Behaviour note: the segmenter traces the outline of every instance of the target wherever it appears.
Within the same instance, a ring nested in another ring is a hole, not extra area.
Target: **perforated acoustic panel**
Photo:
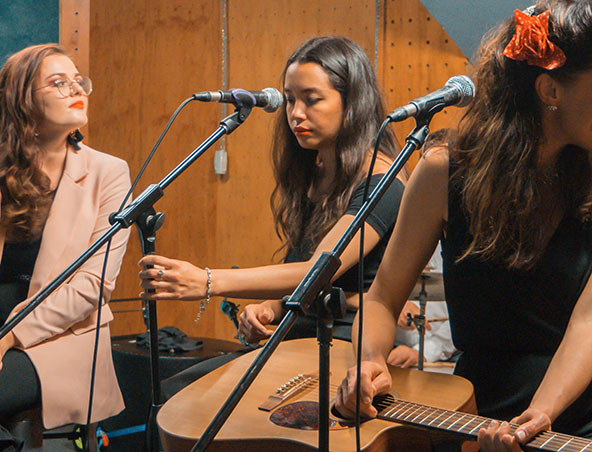
[[[472,59],[485,32],[497,24],[512,16],[514,9],[524,9],[533,4],[533,0],[421,0],[422,3],[431,14],[451,37],[467,58]]]

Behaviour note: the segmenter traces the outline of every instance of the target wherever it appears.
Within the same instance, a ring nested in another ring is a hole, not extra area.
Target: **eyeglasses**
[[[88,96],[92,93],[92,81],[86,76],[77,77],[74,81],[65,76],[62,76],[49,84],[35,89],[34,91],[48,87],[53,87],[64,97],[68,97],[80,90],[83,95]]]

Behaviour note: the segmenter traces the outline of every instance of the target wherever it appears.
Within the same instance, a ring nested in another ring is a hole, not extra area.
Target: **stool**
[[[55,433],[50,430],[45,430],[42,419],[42,407],[36,407],[22,412],[8,419],[2,421],[14,437],[24,441],[23,452],[41,452],[43,447],[43,440],[59,438],[75,439],[74,434],[70,432],[62,433]],[[97,423],[89,424],[88,434],[90,438],[89,445],[89,452],[98,452],[98,443],[96,433]],[[82,434],[85,441],[86,439],[86,434]]]
[[[37,450],[41,451],[42,445],[44,428],[42,422],[41,411],[41,407],[37,407],[22,412],[8,419],[2,421],[4,425],[14,437],[24,441],[23,451],[33,451]]]
[[[107,433],[125,429],[135,430],[135,433],[118,436],[110,438],[110,452],[127,452],[131,450],[143,450],[145,442],[145,434],[142,427],[146,424],[151,403],[151,386],[150,355],[149,349],[137,346],[135,340],[138,335],[126,335],[112,338],[112,351],[114,365],[126,407],[120,414],[101,422],[101,426]],[[185,352],[159,352],[160,376],[161,380],[168,378],[193,365],[204,360],[236,351],[242,347],[241,343],[209,338],[191,338],[203,341],[203,347],[198,349]]]

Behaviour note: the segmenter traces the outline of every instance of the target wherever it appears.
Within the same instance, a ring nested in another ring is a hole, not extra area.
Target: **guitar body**
[[[282,343],[255,380],[217,435],[207,451],[276,451],[281,452],[318,450],[318,431],[280,426],[270,420],[272,414],[277,419],[285,411],[298,413],[299,409],[289,410],[293,407],[307,406],[306,401],[314,402],[318,401],[318,385],[310,385],[269,412],[258,409],[278,388],[297,375],[317,372],[318,351],[316,339],[300,339]],[[168,452],[185,452],[190,450],[208,426],[228,396],[259,352],[255,350],[219,368],[185,388],[165,403],[159,412],[157,419],[164,450]],[[476,409],[471,383],[460,377],[444,374],[423,372],[415,370],[392,368],[393,384],[392,392],[397,398],[443,409],[474,413]],[[361,429],[361,449],[366,452],[407,451],[431,451],[432,445],[447,437],[440,433],[432,433],[420,428],[406,426],[386,420],[374,419],[363,423]],[[337,387],[354,361],[351,343],[335,340],[331,352],[331,398],[334,398]],[[329,442],[331,451],[355,451],[355,428],[336,423],[331,430]]]

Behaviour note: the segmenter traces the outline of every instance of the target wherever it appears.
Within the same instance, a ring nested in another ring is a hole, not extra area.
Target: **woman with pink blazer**
[[[108,214],[118,209],[130,185],[128,166],[123,160],[101,153],[81,144],[78,129],[87,123],[87,100],[92,88],[90,80],[80,74],[64,49],[55,44],[28,47],[9,58],[0,72],[0,191],[1,195],[0,226],[0,325],[59,274],[109,228]],[[105,253],[104,247],[0,341],[0,419],[5,419],[24,410],[41,405],[45,427],[50,428],[69,423],[86,424],[101,272]],[[123,409],[123,402],[112,363],[109,326],[113,316],[108,306],[103,305],[91,422],[95,422],[116,414]],[[106,272],[103,300],[108,301],[121,265],[128,237],[127,231],[120,231],[112,240]]]

